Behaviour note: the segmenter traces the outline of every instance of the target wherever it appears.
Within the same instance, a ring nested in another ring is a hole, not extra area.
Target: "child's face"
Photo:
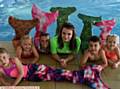
[[[107,40],[106,44],[107,42],[107,47],[112,50],[113,49],[116,47],[117,43],[117,38],[115,37],[109,37],[108,36]]]
[[[41,36],[40,39],[40,44],[42,48],[47,48],[49,44],[49,36]]]
[[[62,40],[65,42],[69,42],[72,38],[73,34],[73,30],[67,29],[68,28],[63,28],[62,33]]]
[[[90,41],[89,44],[89,49],[92,54],[97,54],[99,52],[100,48],[100,43],[98,42],[94,42]]]
[[[32,47],[32,43],[30,39],[27,39],[23,41],[22,44],[23,50],[30,51]]]
[[[0,53],[0,66],[6,67],[9,63],[9,55],[6,53]]]

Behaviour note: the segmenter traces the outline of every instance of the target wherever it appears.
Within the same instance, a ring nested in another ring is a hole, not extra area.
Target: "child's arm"
[[[16,79],[12,84],[14,86],[18,84],[20,82],[24,75],[23,66],[19,60],[17,59],[19,58],[15,58],[13,59],[15,63],[18,70],[19,75],[18,75]]]
[[[116,50],[115,50],[117,54],[118,57],[118,61],[115,63],[120,64],[120,48],[118,47],[116,47]]]
[[[61,66],[64,68],[66,67],[68,62],[72,60],[74,58],[74,54],[69,54],[67,58],[63,59],[65,58],[60,59]]]
[[[67,58],[65,59],[66,63],[70,61],[74,58],[75,54],[69,54]]]
[[[59,55],[57,54],[58,44],[57,39],[58,38],[54,37],[50,39],[50,51],[52,55],[52,58],[57,61],[60,62],[61,62]]]
[[[32,49],[34,56],[33,63],[36,63],[38,61],[39,57],[39,55],[35,47],[33,45]]]
[[[6,81],[3,76],[0,76],[0,81],[1,85],[10,86],[11,84],[11,83]]]
[[[19,59],[21,59],[22,49],[19,45],[16,50],[16,54]]]
[[[81,59],[80,60],[80,66],[84,66],[86,64],[90,54],[88,51],[85,51],[85,52]]]
[[[103,50],[101,50],[100,53],[103,63],[102,66],[104,69],[108,64],[108,63],[107,59],[105,55],[105,51]]]
[[[7,86],[11,85],[10,82],[6,81],[5,78],[3,71],[0,69],[0,84],[3,85]]]
[[[61,62],[61,60],[58,54],[52,54],[52,58],[59,62]]]

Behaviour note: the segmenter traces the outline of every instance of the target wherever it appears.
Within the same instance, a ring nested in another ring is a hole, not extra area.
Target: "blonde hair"
[[[108,34],[106,41],[108,41],[108,39],[116,39],[117,44],[119,44],[119,40],[120,42],[119,37],[117,34],[110,34],[109,36]]]
[[[22,43],[26,40],[31,40],[32,44],[33,42],[32,41],[32,37],[28,35],[24,35],[20,40],[20,43]]]

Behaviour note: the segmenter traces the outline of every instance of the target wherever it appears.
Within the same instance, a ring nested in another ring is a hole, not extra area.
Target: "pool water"
[[[32,5],[33,3],[35,4],[44,11],[49,12],[51,7],[76,7],[77,10],[69,16],[69,22],[70,22],[75,25],[77,35],[80,36],[81,30],[82,32],[83,25],[82,20],[77,17],[78,14],[80,13],[92,16],[102,16],[102,19],[105,20],[109,20],[114,18],[116,20],[116,24],[111,33],[114,34],[116,34],[120,36],[120,4],[120,0],[0,0],[0,41],[11,41],[15,34],[13,29],[8,23],[8,17],[12,15],[18,18],[25,19],[32,19],[31,12]],[[51,37],[55,35],[57,25],[56,21],[49,26],[47,31],[49,32]],[[93,35],[99,35],[100,31],[98,27],[94,26],[93,25],[92,31]],[[35,30],[36,29],[32,29],[32,31],[30,33],[31,36],[34,36]]]

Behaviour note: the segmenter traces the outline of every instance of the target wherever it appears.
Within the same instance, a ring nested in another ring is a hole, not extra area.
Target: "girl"
[[[100,39],[96,36],[92,36],[89,40],[89,47],[85,52],[81,60],[80,61],[80,65],[82,66],[87,64],[89,62],[87,61],[92,62],[94,63],[92,64],[98,63],[103,66],[103,68],[107,66],[108,62],[107,64],[107,58],[106,58],[104,50],[101,49],[100,44]]]
[[[105,51],[106,56],[109,63],[113,68],[118,68],[118,67],[120,64],[120,50],[118,46],[118,43],[116,42],[119,42],[119,37],[116,35],[108,35],[106,40],[106,44],[103,48]]]
[[[26,35],[22,37],[20,41],[20,46],[17,47],[16,54],[17,56],[23,64],[27,64],[36,63],[39,58],[39,54],[38,54],[36,49],[33,44],[32,39],[30,36]]]
[[[74,26],[70,23],[67,23],[63,24],[63,25],[58,36],[53,37],[50,41],[50,45],[52,56],[52,57],[60,63],[62,67],[66,67],[68,62],[72,60],[74,57],[75,53],[78,53],[79,51],[80,46],[81,42],[81,41],[79,37],[76,37],[75,31],[73,30],[75,30]],[[64,57],[60,56],[61,53]]]
[[[0,83],[2,83],[2,85],[14,85],[14,86],[19,84],[19,83],[22,79],[32,81],[45,81],[49,80],[62,81],[66,80],[70,81],[74,83],[84,83],[86,84],[93,89],[109,89],[104,83],[101,79],[99,75],[102,68],[103,67],[98,65],[87,66],[77,71],[73,71],[61,69],[58,69],[44,65],[38,64],[40,65],[35,64],[23,65],[21,63],[18,59],[19,58],[10,58],[9,54],[8,53],[5,48],[0,48]],[[14,78],[16,79],[12,82],[5,81],[4,77],[2,76],[12,77],[10,78]],[[89,73],[90,70],[90,75]]]
[[[20,69],[22,69],[22,65],[19,60],[15,57],[14,58],[10,58],[10,57],[6,49],[2,48],[0,48],[0,80],[2,84],[7,85],[17,85],[21,80],[24,74],[23,70]],[[3,76],[13,76],[12,72],[11,74],[12,69],[13,71],[15,67],[16,68],[20,71],[18,71],[19,75],[18,76],[14,82],[10,83],[4,80]]]

